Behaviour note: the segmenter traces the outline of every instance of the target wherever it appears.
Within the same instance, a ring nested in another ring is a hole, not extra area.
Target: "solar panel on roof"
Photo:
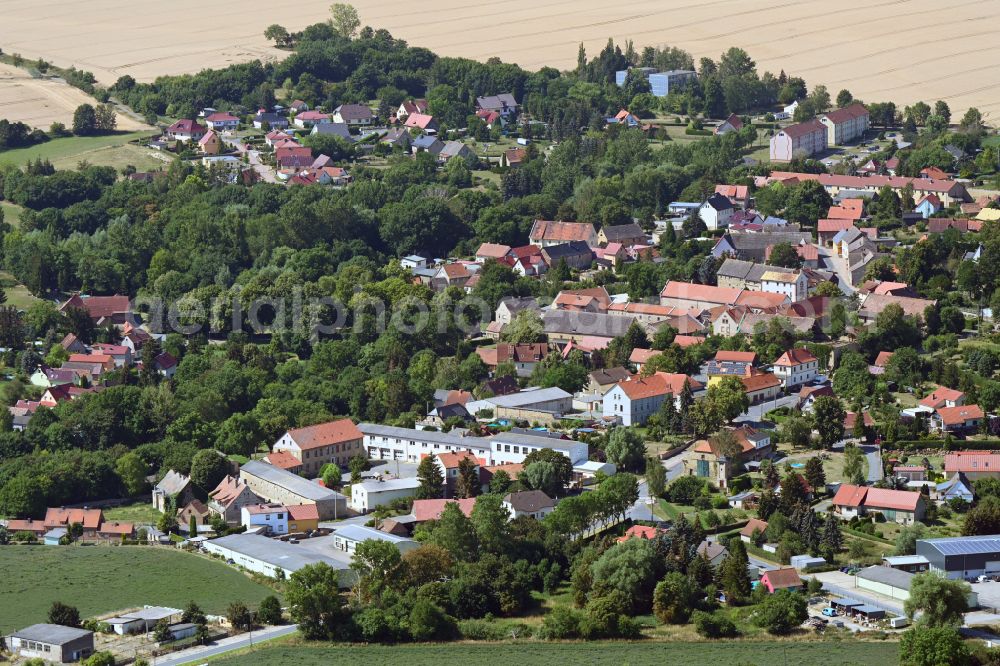
[[[992,535],[981,537],[961,537],[925,540],[927,543],[935,548],[945,555],[962,555],[983,554],[1000,552],[1000,536]]]

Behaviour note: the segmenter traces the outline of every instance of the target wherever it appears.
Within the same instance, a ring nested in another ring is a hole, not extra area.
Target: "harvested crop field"
[[[68,127],[72,126],[73,111],[80,105],[86,103],[97,104],[94,99],[82,91],[69,85],[61,80],[50,78],[34,78],[27,70],[0,63],[0,118],[22,122],[39,129],[48,130],[52,122],[61,122]],[[117,113],[118,128],[125,130],[149,129],[149,126]],[[0,31],[5,31],[5,25]]]
[[[905,104],[920,100],[946,99],[956,111],[974,105],[992,118],[1000,114],[1000,42],[997,38],[1000,0],[846,0],[833,4],[819,0],[653,0],[638,4],[610,4],[593,0],[514,1],[488,6],[459,0],[428,0],[416,14],[376,0],[353,0],[364,22],[441,54],[484,59],[495,56],[531,69],[544,65],[574,67],[580,41],[593,56],[612,37],[619,41],[634,39],[636,46],[672,44],[695,55],[717,57],[730,45],[745,48],[761,69],[803,76],[809,85],[824,83],[834,93],[845,86],[861,99]],[[161,74],[189,73],[255,58],[281,58],[286,53],[269,47],[262,33],[273,22],[295,31],[327,17],[330,0],[302,0],[292,12],[275,12],[275,5],[258,0],[221,0],[207,5],[193,0],[176,0],[165,13],[162,3],[144,0],[124,4],[113,0],[93,0],[69,5],[51,0],[10,5],[0,23],[0,43],[5,51],[90,70],[105,84],[126,73],[146,82]]]

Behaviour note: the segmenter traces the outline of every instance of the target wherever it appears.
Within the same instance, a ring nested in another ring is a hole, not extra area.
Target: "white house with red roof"
[[[929,193],[920,198],[916,203],[914,211],[921,214],[922,219],[927,219],[942,210],[943,205],[939,196],[933,193]]]
[[[287,452],[301,463],[305,473],[314,475],[319,473],[323,466],[329,463],[346,466],[352,457],[363,452],[363,434],[350,419],[342,419],[287,431],[272,447],[273,452]]]
[[[1000,453],[996,452],[968,450],[970,451],[957,451],[946,453],[944,461],[944,470],[947,477],[962,473],[970,482],[983,478],[1000,478]]]
[[[167,137],[172,140],[184,142],[196,141],[202,138],[208,130],[196,121],[191,119],[181,119],[169,126],[166,131]]]
[[[434,117],[430,115],[422,113],[414,113],[407,116],[404,123],[405,128],[419,130],[431,134],[436,133],[439,127],[438,123]]]
[[[770,140],[770,161],[774,162],[783,161],[788,162],[797,157],[807,157],[826,150],[828,146],[828,134],[826,126],[817,119],[813,119],[808,121],[789,126],[778,130]]]
[[[939,386],[918,402],[920,405],[936,411],[941,408],[950,408],[965,405],[966,395],[960,391],[941,386]]]
[[[305,111],[295,115],[293,122],[296,126],[307,129],[311,128],[315,125],[328,124],[332,122],[331,114],[325,113],[318,111]]]
[[[932,428],[944,433],[963,434],[977,431],[986,418],[984,411],[977,405],[963,405],[959,406],[938,408],[931,417],[930,422]]]
[[[670,395],[675,403],[675,408],[680,409],[680,397],[686,382],[692,392],[703,388],[702,384],[685,374],[658,372],[647,377],[637,377],[620,382],[607,392],[603,398],[603,413],[605,417],[617,417],[623,425],[627,426],[644,424],[650,416],[656,413]]]
[[[889,521],[910,525],[924,518],[926,503],[919,492],[904,491],[845,484],[841,484],[832,502],[837,515],[845,520],[871,513],[880,513]]]
[[[737,114],[731,114],[728,118],[721,122],[714,130],[714,135],[724,135],[731,132],[739,131],[743,126],[743,121]]]
[[[204,118],[207,128],[217,131],[232,131],[238,128],[240,121],[238,117],[227,112],[216,112]]]
[[[827,145],[841,145],[862,138],[865,132],[869,129],[870,115],[867,109],[861,103],[855,103],[843,108],[819,115],[817,119],[827,130]]]
[[[403,119],[412,114],[418,113],[423,114],[427,112],[428,108],[428,102],[424,99],[413,99],[409,100],[403,101],[397,110],[396,115],[398,119]]]
[[[794,348],[787,351],[778,358],[773,365],[772,371],[781,381],[785,389],[793,388],[809,382],[816,378],[818,371],[818,358],[805,348]]]

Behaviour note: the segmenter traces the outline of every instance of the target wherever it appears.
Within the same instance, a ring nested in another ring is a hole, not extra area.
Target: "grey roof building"
[[[273,539],[257,534],[235,534],[207,541],[203,545],[206,551],[220,555],[249,570],[272,576],[279,570],[288,575],[310,564],[325,563],[340,572],[340,587],[347,587],[351,584],[352,578],[349,572],[349,563],[344,560],[322,555],[313,549]]]
[[[59,663],[67,663],[82,660],[94,652],[93,631],[59,625],[42,623],[33,625],[11,634],[8,639],[8,647],[14,653],[26,658],[36,658]]]
[[[561,310],[550,310],[543,313],[542,317],[545,334],[549,335],[552,343],[551,336],[562,337],[592,336],[614,338],[625,334],[635,318],[630,316],[611,315],[596,313]]]
[[[993,575],[1000,574],[1000,535],[952,537],[931,539],[921,539],[916,542],[916,554],[924,556],[929,562],[931,569],[944,573],[948,578],[972,580],[981,575]]]
[[[355,142],[355,137],[351,135],[348,124],[332,122],[328,123],[315,124],[310,134],[327,135],[337,136],[347,141],[351,142]]]
[[[277,502],[287,505],[316,504],[320,520],[328,520],[346,509],[346,497],[286,470],[258,461],[249,461],[240,469],[240,477],[254,493],[270,502]]]

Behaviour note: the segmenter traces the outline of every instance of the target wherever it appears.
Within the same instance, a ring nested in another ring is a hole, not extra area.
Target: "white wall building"
[[[795,348],[785,352],[773,365],[772,371],[781,381],[784,388],[789,389],[809,382],[816,378],[818,371],[818,360],[811,352],[802,348]]]
[[[241,524],[249,529],[260,527],[266,528],[267,533],[274,535],[288,534],[288,511],[282,504],[268,504],[254,504],[242,507],[241,512]]]
[[[808,278],[801,272],[790,273],[786,272],[766,271],[761,278],[761,290],[765,292],[786,295],[792,303],[808,298]]]
[[[336,530],[333,536],[333,542],[334,548],[348,554],[353,555],[358,544],[368,540],[374,540],[385,541],[393,544],[403,553],[418,547],[420,544],[414,540],[360,525],[347,525]]]
[[[360,513],[366,513],[380,506],[384,506],[397,499],[413,497],[420,485],[420,480],[415,477],[408,478],[385,480],[373,480],[351,485],[351,508]]]

